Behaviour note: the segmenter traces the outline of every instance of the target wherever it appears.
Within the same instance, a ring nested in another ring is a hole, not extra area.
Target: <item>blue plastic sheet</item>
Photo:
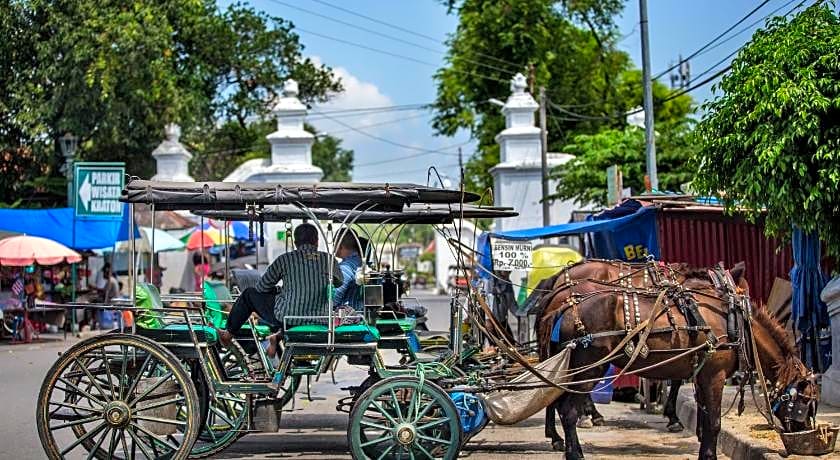
[[[74,220],[74,208],[58,208],[54,209],[0,209],[0,230],[10,231],[50,239],[73,249],[80,250],[98,249],[112,246],[118,241],[124,241],[129,239],[128,220],[128,212],[124,210],[123,220]],[[141,236],[135,225],[135,239]]]

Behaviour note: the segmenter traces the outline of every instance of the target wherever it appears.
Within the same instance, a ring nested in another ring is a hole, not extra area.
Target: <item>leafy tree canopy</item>
[[[574,154],[575,158],[553,170],[550,177],[558,180],[558,189],[551,195],[551,199],[573,200],[582,205],[592,203],[603,206],[607,205],[606,183],[607,179],[606,169],[613,165],[619,165],[622,173],[624,187],[630,187],[635,194],[644,190],[644,177],[646,173],[645,140],[644,130],[634,126],[628,126],[624,128],[607,128],[595,134],[578,134],[562,149],[566,153]],[[691,122],[657,125],[657,161],[660,185],[665,190],[678,189],[680,185],[691,180],[693,176],[690,160],[696,149],[691,139]]]
[[[322,101],[342,87],[330,69],[302,56],[302,46],[290,22],[258,12],[246,5],[234,4],[222,11],[212,0],[142,1],[108,1],[72,0],[61,2],[42,0],[15,0],[0,4],[0,81],[4,90],[0,97],[0,147],[5,153],[23,149],[47,166],[47,174],[57,175],[61,160],[56,138],[69,131],[80,137],[78,159],[125,161],[129,173],[148,177],[154,168],[150,153],[161,140],[165,123],[176,122],[184,128],[184,140],[197,144],[196,134],[212,132],[218,121],[234,120],[244,129],[247,120],[267,114],[268,105],[288,77],[297,79],[306,102]],[[23,176],[0,179],[0,194],[5,197],[21,193],[21,183],[45,171],[28,169]]]
[[[692,186],[700,192],[719,196],[730,210],[745,209],[753,219],[766,208],[766,232],[788,238],[794,225],[807,232],[817,231],[831,255],[840,256],[840,81],[840,21],[829,4],[817,4],[790,19],[776,18],[769,21],[764,29],[757,32],[733,61],[731,72],[716,87],[723,94],[704,106],[706,114],[697,128],[702,144],[697,159],[697,177]]]
[[[487,102],[491,98],[501,98],[509,94],[509,81],[518,71],[529,77],[534,87],[545,86],[550,100],[548,122],[550,151],[559,151],[574,134],[594,133],[603,128],[622,128],[625,124],[624,113],[642,104],[641,74],[633,69],[629,56],[616,48],[620,38],[613,18],[623,10],[623,1],[573,0],[454,0],[443,2],[460,17],[458,27],[450,39],[446,66],[435,74],[438,88],[433,126],[440,135],[452,135],[460,129],[468,129],[478,141],[478,150],[466,165],[465,181],[468,188],[479,192],[493,185],[488,170],[499,162],[499,150],[494,138],[505,124],[498,107]],[[656,105],[655,114],[658,122],[683,119],[691,108],[691,98],[682,96]],[[668,89],[658,83],[654,90],[660,101],[667,95]]]

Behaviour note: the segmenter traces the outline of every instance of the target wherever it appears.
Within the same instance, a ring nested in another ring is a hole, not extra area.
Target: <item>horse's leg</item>
[[[696,386],[696,390],[701,397],[703,404],[702,410],[703,414],[703,421],[700,449],[698,458],[701,460],[717,460],[717,443],[718,437],[721,427],[721,407],[723,387],[726,376],[725,371],[719,370],[707,374],[698,376]]]
[[[604,425],[604,417],[597,409],[597,407],[591,398],[590,394],[587,399],[588,405],[588,410],[591,416],[593,425],[596,426],[600,426]]]
[[[682,384],[682,379],[670,380],[670,387],[666,403],[664,407],[663,413],[668,419],[667,429],[671,432],[680,432],[685,428],[677,416],[676,409],[676,403],[680,388]]]
[[[546,407],[545,434],[545,438],[550,438],[553,450],[557,451],[561,451],[565,450],[565,442],[557,430],[556,419],[556,414],[560,414],[559,398]]]
[[[561,397],[560,408],[561,423],[563,424],[564,432],[566,439],[565,460],[581,460],[584,458],[582,449],[577,434],[577,421],[580,415],[583,403],[583,396],[578,394],[568,393]]]

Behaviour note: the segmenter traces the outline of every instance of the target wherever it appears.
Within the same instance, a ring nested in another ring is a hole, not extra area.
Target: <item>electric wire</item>
[[[401,143],[369,133],[363,130],[345,123],[331,116],[325,116],[325,118],[332,120],[341,125],[358,133],[375,140],[399,147],[429,154],[434,153],[438,153],[452,155],[457,155],[457,152],[452,152],[450,149],[465,145],[468,141],[464,143],[457,144],[434,150],[426,149],[406,144]],[[316,111],[315,113],[320,113]]]
[[[357,12],[323,0],[311,0],[317,3],[372,22],[378,24],[409,34],[428,40],[437,44],[445,44],[437,38],[418,32]],[[511,66],[515,68],[520,68],[521,64],[511,62],[498,57],[474,51],[476,55],[480,56],[484,58],[493,60],[501,64]]]
[[[745,21],[760,9],[770,2],[770,0],[763,0],[759,5],[754,8],[734,24],[722,32],[688,56],[684,60],[689,60],[710,47],[716,42]],[[680,63],[677,63],[659,73],[652,78],[655,81],[672,70],[679,67]]]
[[[269,1],[278,4],[318,17],[359,30],[398,42],[424,50],[446,56],[447,52],[413,42],[381,32],[339,19],[285,2],[281,0],[267,0]],[[490,69],[495,70],[507,75],[512,75],[515,73],[508,69],[503,69],[493,65],[465,58],[460,58],[467,62]]]
[[[297,30],[319,37],[374,52],[409,61],[437,68],[437,64],[396,53],[372,47],[362,44],[316,32],[306,29],[300,27],[296,27]],[[448,69],[458,73],[485,79],[508,85],[510,81],[499,78],[473,72],[454,69]]]

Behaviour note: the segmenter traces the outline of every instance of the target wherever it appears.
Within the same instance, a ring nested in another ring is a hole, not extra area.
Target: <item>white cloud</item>
[[[416,148],[432,150],[450,146],[464,140],[464,135],[448,138],[435,137],[430,125],[428,112],[400,111],[379,113],[333,114],[333,120],[318,115],[318,112],[328,112],[340,110],[392,106],[404,102],[395,102],[390,96],[383,93],[375,83],[361,80],[344,67],[333,67],[334,74],[341,78],[344,90],[326,103],[319,104],[309,112],[309,122],[320,131],[335,135],[343,140],[343,145],[355,151],[355,164],[360,166],[353,170],[353,178],[357,181],[406,181],[426,183],[426,169],[431,165],[439,166],[442,174],[457,178],[457,158],[453,152],[418,155],[419,151],[400,147],[369,137],[376,136]],[[393,162],[394,158],[406,157],[405,162]],[[471,146],[465,146],[465,153],[471,151]],[[313,57],[313,61],[320,62],[319,57]],[[385,161],[381,166],[375,163]]]

